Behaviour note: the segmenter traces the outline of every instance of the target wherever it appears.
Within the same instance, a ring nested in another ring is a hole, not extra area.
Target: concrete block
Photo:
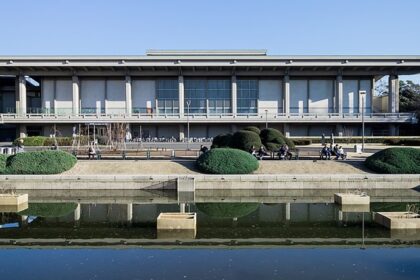
[[[375,222],[381,225],[390,229],[420,229],[420,215],[416,213],[412,212],[376,212],[375,215]]]
[[[19,205],[24,203],[28,203],[28,194],[0,194],[0,205],[4,206],[15,205]]]
[[[157,229],[160,230],[174,230],[172,229],[196,230],[196,223],[197,217],[196,213],[162,213],[158,216],[157,221]]]
[[[370,204],[360,205],[345,204],[339,206],[339,210],[346,213],[365,213],[370,212]]]
[[[368,195],[364,194],[341,193],[335,193],[334,196],[334,202],[340,205],[369,205],[370,203],[370,198]]]

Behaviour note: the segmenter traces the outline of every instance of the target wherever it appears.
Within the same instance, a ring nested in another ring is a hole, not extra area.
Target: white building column
[[[232,115],[235,116],[237,115],[237,80],[236,75],[232,75],[231,80],[231,85],[232,83],[231,89],[232,87],[231,98],[231,103]]]
[[[19,124],[19,138],[25,138],[27,135],[27,128],[25,124]]]
[[[291,211],[290,212],[291,208],[291,203],[285,203],[285,219],[286,221],[290,221],[291,217],[290,213]]]
[[[73,76],[72,79],[72,111],[73,115],[78,115],[80,111],[79,107],[80,101],[80,87],[79,80],[78,76]]]
[[[182,117],[184,116],[184,77],[180,75],[179,77],[178,75],[179,93],[179,116]]]
[[[183,141],[185,137],[185,129],[184,124],[179,124],[179,141]]]
[[[18,80],[18,92],[17,97],[18,99],[16,103],[17,114],[22,115],[23,115],[27,113],[27,105],[26,96],[27,98],[26,80],[24,76],[23,75],[19,75]]]
[[[290,125],[289,123],[285,123],[283,124],[284,128],[284,136],[286,137],[290,137]]]
[[[125,78],[125,89],[126,107],[126,112],[124,112],[128,115],[131,115],[132,113],[132,91],[131,78],[132,77],[127,75]]]
[[[334,112],[341,114],[343,113],[343,80],[342,75],[338,75],[336,78],[336,111]]]
[[[79,203],[77,203],[77,205],[74,211],[74,221],[79,221],[81,216],[81,204]]]
[[[388,112],[391,113],[398,113],[399,111],[399,79],[397,75],[389,75],[389,81],[388,88],[389,86],[388,93]]]
[[[127,215],[126,217],[126,221],[131,223],[133,218],[133,203],[127,203],[126,208],[127,206],[126,211]]]
[[[284,114],[289,115],[290,113],[290,79],[289,75],[285,75],[283,79],[283,83],[284,101],[284,108],[283,110]]]

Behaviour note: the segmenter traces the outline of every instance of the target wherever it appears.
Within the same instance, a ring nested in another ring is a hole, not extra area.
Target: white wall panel
[[[58,113],[65,113],[67,114],[72,112],[72,81],[70,80],[56,80],[56,84],[55,103],[55,111]]]
[[[98,80],[84,79],[81,82],[81,105],[82,111],[88,109],[96,110],[97,106],[97,101],[99,101],[102,109],[104,108],[105,102],[105,79]]]
[[[153,80],[132,80],[132,104],[133,108],[138,109],[145,110],[147,102],[150,101],[152,105],[153,108],[155,104],[155,81]]]
[[[308,102],[309,108],[309,112],[312,113],[326,114],[333,111],[333,94],[334,96],[333,87],[333,80],[309,80],[309,98]]]
[[[126,102],[125,91],[125,80],[107,80],[106,85],[107,94],[106,103],[107,103],[106,110],[107,113],[116,114],[121,114],[125,113],[125,106]]]
[[[307,113],[308,101],[307,94],[308,96],[308,81],[306,80],[290,80],[290,112],[293,113],[297,113],[301,114],[303,113]]]
[[[372,113],[372,84],[371,80],[360,80],[360,90],[365,90],[366,92],[366,96],[364,97],[365,101],[365,112],[370,113]]]
[[[358,95],[358,80],[343,80],[343,112],[346,113],[358,113],[359,100]]]
[[[275,113],[282,112],[282,80],[259,80],[259,92],[258,113],[265,113],[265,110],[268,110],[269,113]]]
[[[44,79],[42,82],[41,91],[42,107],[48,109],[48,107],[51,109],[53,109],[54,105],[54,93],[55,89],[54,80],[52,79]]]

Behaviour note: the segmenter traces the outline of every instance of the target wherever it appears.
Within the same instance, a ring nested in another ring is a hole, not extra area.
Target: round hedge
[[[74,166],[77,161],[76,157],[66,152],[57,150],[59,151],[47,150],[49,151],[40,151],[19,153],[15,155],[8,157],[7,162],[7,172],[13,174],[56,174],[61,173],[70,169]]]
[[[247,152],[241,150],[228,148],[216,148],[204,153],[197,159],[196,164],[198,169],[202,172],[212,174],[248,174],[258,169],[259,163],[257,159],[252,155]]]
[[[258,127],[253,126],[250,126],[246,127],[242,130],[254,132],[259,135],[261,131]]]
[[[61,217],[66,216],[71,213],[76,209],[77,205],[76,203],[29,203],[28,207],[27,209],[20,212],[19,211],[19,215],[35,216],[40,217]]]
[[[232,138],[232,134],[228,133],[230,134],[221,134],[214,137],[212,144],[212,148],[218,148],[229,147],[231,143]]]
[[[198,210],[206,214],[207,216],[217,218],[238,218],[246,216],[254,212],[259,208],[260,204],[256,203],[197,203],[196,205]]]
[[[241,130],[234,133],[232,138],[230,147],[248,152],[253,145],[257,150],[258,150],[261,145],[262,147],[262,143],[260,138],[259,135],[254,132]]]
[[[378,152],[372,155],[365,160],[365,165],[370,169],[376,172],[384,174],[420,174],[420,149],[412,148],[390,148]]]

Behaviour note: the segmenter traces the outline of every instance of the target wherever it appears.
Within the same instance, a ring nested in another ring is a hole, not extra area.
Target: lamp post
[[[268,111],[269,110],[265,109],[265,115],[266,119],[265,117],[266,121],[266,130],[268,127]]]
[[[362,105],[361,107],[362,113],[361,111],[362,119],[362,154],[364,151],[364,143],[365,127],[364,118],[365,104],[365,99],[366,91],[362,90],[359,91],[359,96],[361,97],[361,101]]]
[[[190,108],[191,100],[187,100],[186,102],[187,106],[187,150],[189,150],[190,133],[190,126],[189,122]]]

